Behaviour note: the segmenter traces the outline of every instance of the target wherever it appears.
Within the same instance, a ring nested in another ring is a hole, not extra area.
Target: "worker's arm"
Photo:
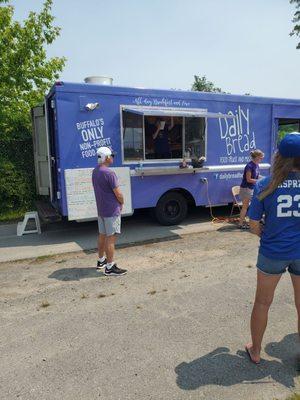
[[[261,237],[262,229],[262,225],[261,227],[260,221],[250,219],[249,223],[250,227],[250,232],[258,236],[259,237]]]
[[[120,187],[115,187],[117,188],[113,189],[113,191],[119,203],[122,205],[124,204],[124,197],[120,189]]]
[[[247,171],[246,174],[246,179],[248,183],[255,184],[257,181],[257,179],[255,179],[251,178],[251,171]]]
[[[157,128],[157,129],[153,135],[154,136],[152,136],[154,140],[157,138],[158,134],[161,129],[160,128],[160,124]]]
[[[168,131],[171,131],[173,128],[175,124],[174,123],[174,119],[175,118],[171,117],[171,123],[168,127]]]

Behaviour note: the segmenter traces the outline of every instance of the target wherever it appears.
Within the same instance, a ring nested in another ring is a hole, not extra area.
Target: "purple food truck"
[[[187,91],[120,87],[98,84],[57,82],[46,97],[44,105],[33,109],[34,140],[37,193],[48,197],[52,205],[62,217],[79,221],[96,218],[96,207],[91,181],[91,173],[97,162],[96,150],[101,146],[112,147],[116,154],[114,167],[125,195],[124,215],[131,215],[135,209],[152,207],[159,222],[166,225],[177,224],[185,218],[190,203],[197,206],[224,205],[232,202],[232,187],[240,184],[244,167],[248,160],[251,149],[260,148],[266,155],[260,167],[262,176],[269,174],[271,160],[279,135],[292,130],[298,131],[300,127],[300,100],[295,100]]]

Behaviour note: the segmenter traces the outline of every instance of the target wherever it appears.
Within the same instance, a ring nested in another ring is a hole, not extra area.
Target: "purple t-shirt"
[[[93,169],[92,180],[96,201],[98,213],[99,216],[104,217],[111,217],[120,215],[121,212],[120,205],[113,191],[113,189],[117,188],[119,185],[117,177],[115,173],[107,167],[103,165],[98,165]]]
[[[256,184],[248,183],[246,177],[246,174],[249,170],[251,173],[251,178],[257,180],[259,176],[259,168],[258,164],[257,164],[252,161],[251,161],[245,166],[244,171],[242,182],[240,186],[243,188],[247,188],[252,189],[256,186],[254,185]]]

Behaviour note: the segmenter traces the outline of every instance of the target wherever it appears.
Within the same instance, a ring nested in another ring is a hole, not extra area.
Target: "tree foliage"
[[[290,34],[291,36],[295,36],[300,37],[300,0],[290,0],[291,5],[292,4],[294,3],[296,6],[296,11],[293,18],[292,22],[295,24],[293,29],[291,33]],[[297,45],[297,49],[300,49],[300,41]]]
[[[28,210],[35,196],[33,152],[31,134],[31,124],[30,109],[42,101],[45,94],[64,67],[65,58],[56,57],[47,59],[46,48],[53,43],[60,33],[60,28],[53,25],[54,18],[51,14],[52,0],[45,0],[40,12],[30,12],[28,16],[23,22],[19,22],[14,19],[14,8],[9,4],[9,0],[0,0],[0,213],[10,210],[24,209]]]
[[[192,90],[194,91],[213,92],[222,93],[222,90],[214,85],[213,83],[207,80],[206,76],[203,76],[201,77],[197,75],[194,75],[194,82],[192,85]]]
[[[29,137],[31,128],[30,113],[31,107],[42,101],[44,95],[55,79],[57,79],[65,64],[65,58],[56,57],[47,59],[46,46],[51,45],[59,35],[61,29],[53,24],[54,18],[51,14],[52,0],[45,0],[40,13],[30,12],[27,18],[21,23],[14,19],[14,7],[8,4],[9,0],[0,0],[0,123],[0,131],[1,139],[20,138]]]

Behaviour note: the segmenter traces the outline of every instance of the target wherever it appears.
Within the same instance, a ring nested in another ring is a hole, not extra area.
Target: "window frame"
[[[208,121],[207,122],[208,118],[206,117],[194,117],[197,118],[204,118],[205,122],[204,139],[204,157],[207,158],[207,137]],[[184,119],[184,145],[183,149],[185,149],[185,118],[187,117],[183,117]],[[190,158],[186,158],[187,161],[190,162],[191,162],[191,160]]]
[[[182,116],[183,121],[182,132],[182,158],[164,159],[146,159],[145,156],[145,115],[141,115],[142,119],[142,131],[143,153],[143,160],[139,160],[131,159],[133,160],[125,159],[124,152],[123,127],[123,114],[124,108],[132,106],[131,104],[121,104],[120,107],[120,126],[121,146],[122,160],[122,164],[127,165],[131,165],[133,164],[138,165],[142,162],[144,164],[158,164],[165,163],[167,164],[178,163],[182,161],[185,149],[185,121],[186,117]],[[208,117],[194,117],[197,118],[205,118],[205,132],[204,136],[205,146],[204,145],[205,152],[204,157],[207,157],[207,141]],[[191,162],[191,158],[187,158],[186,161]],[[161,106],[156,108],[161,109]]]

